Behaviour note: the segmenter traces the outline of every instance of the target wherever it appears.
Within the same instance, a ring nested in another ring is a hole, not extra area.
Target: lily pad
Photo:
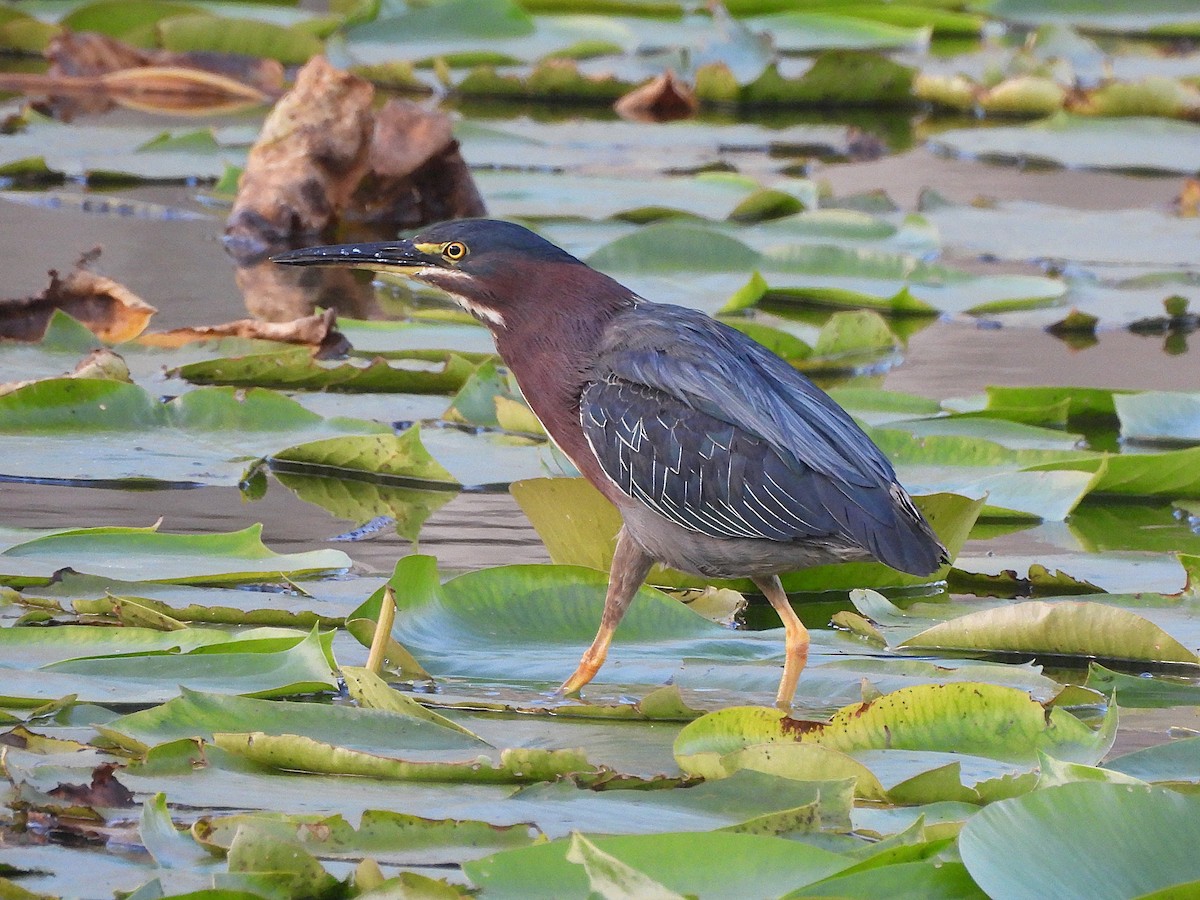
[[[934,147],[955,155],[1013,162],[1048,162],[1068,167],[1190,174],[1200,167],[1200,126],[1190,123],[1148,117],[1106,118],[1081,117],[1062,113],[1035,124],[942,132],[931,142]]]
[[[901,749],[962,752],[1016,762],[1036,760],[1036,749],[1043,749],[1059,758],[1095,763],[1105,754],[1115,735],[1115,720],[1103,731],[1095,733],[1075,717],[1061,709],[1049,710],[1018,689],[980,684],[958,683],[906,688],[870,701],[843,708],[828,723],[799,721],[778,710],[759,707],[736,707],[713,712],[685,726],[675,742],[676,759],[686,772],[711,778],[729,774],[722,761],[728,754],[759,744],[809,742],[844,752],[871,749]]]
[[[390,360],[406,361],[409,365],[403,366],[383,358],[376,358],[364,366],[349,362],[329,366],[314,360],[310,351],[301,348],[243,357],[209,360],[187,364],[175,371],[181,377],[196,384],[218,384],[274,388],[286,390],[321,390],[343,392],[451,393],[459,389],[476,366],[474,361],[449,351],[443,353],[414,351],[408,354],[390,356]]]
[[[934,626],[903,641],[900,647],[927,649],[986,650],[1187,664],[1200,667],[1200,657],[1154,624],[1132,612],[1085,601],[1065,601],[1052,604],[1040,601],[1029,601],[969,614]]]
[[[322,440],[280,450],[268,459],[271,466],[284,472],[343,477],[377,478],[418,486],[435,487],[454,490],[459,483],[425,448],[421,441],[419,427],[413,426],[400,435],[365,435]]]
[[[262,525],[253,525],[239,532],[190,535],[159,532],[156,526],[145,528],[108,527],[73,529],[37,538],[9,547],[0,554],[0,580],[12,584],[47,583],[56,571],[69,566],[79,573],[156,582],[224,584],[274,580],[335,572],[349,568],[350,558],[340,551],[330,549],[279,555],[261,542]]]
[[[968,821],[959,840],[960,854],[971,875],[990,896],[999,898],[1038,897],[1050,895],[1116,898],[1138,897],[1200,880],[1200,861],[1194,851],[1200,832],[1200,799],[1153,787],[1085,782],[1050,788],[991,805]],[[1088,857],[1090,865],[1080,868],[1063,862]],[[1101,855],[1094,852],[1098,842],[1106,849]],[[1081,820],[1089,823],[1087,830],[1076,827]]]
[[[321,417],[281,394],[257,388],[242,393],[227,387],[201,388],[163,404],[139,386],[114,381],[64,378],[39,381],[0,397],[0,473],[15,478],[123,482],[168,482],[186,484],[236,484],[250,461],[297,442],[347,434],[375,434],[391,430],[378,422]]]
[[[350,749],[368,752],[479,751],[487,746],[479,739],[438,723],[392,711],[298,702],[257,700],[241,697],[232,697],[185,689],[179,697],[159,706],[122,717],[100,726],[108,737],[120,745],[141,754],[152,747],[185,738],[211,741],[215,733],[253,730],[273,735],[304,734],[315,740],[325,740]]]
[[[708,832],[688,832],[641,836],[622,836],[594,839],[595,846],[674,891],[717,898],[744,898],[746,885],[751,882],[765,896],[776,896],[799,885],[816,881],[849,867],[851,860],[825,850],[776,837]],[[591,886],[583,867],[567,861],[569,842],[564,840],[499,854],[466,864],[463,871],[490,896],[506,898],[588,897]]]

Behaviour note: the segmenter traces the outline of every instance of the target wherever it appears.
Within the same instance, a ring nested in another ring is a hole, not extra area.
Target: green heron
[[[779,580],[779,572],[834,562],[875,559],[901,571],[926,576],[947,560],[946,550],[899,483],[889,461],[842,408],[796,369],[737,330],[689,308],[651,302],[523,227],[513,223],[479,219],[438,223],[410,240],[304,248],[273,257],[276,262],[292,265],[337,265],[399,273],[443,290],[490,329],[499,353],[550,437],[622,515],[600,627],[579,665],[559,691],[574,695],[596,675],[629,603],[656,561],[686,572],[711,577],[750,577],[781,617],[785,630],[785,664],[776,703],[790,707],[810,641]]]

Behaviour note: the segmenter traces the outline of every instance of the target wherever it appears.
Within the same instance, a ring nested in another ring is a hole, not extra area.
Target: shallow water
[[[505,493],[461,492],[430,516],[415,546],[386,527],[357,542],[329,542],[364,523],[336,518],[270,479],[265,497],[249,502],[232,486],[156,491],[0,482],[0,526],[39,528],[151,524],[161,518],[165,530],[176,532],[230,532],[262,521],[266,545],[281,553],[333,547],[347,551],[359,572],[388,573],[399,557],[416,549],[436,556],[445,575],[505,564],[549,561],[548,554],[515,502]],[[154,329],[229,321],[247,316],[247,307],[220,239],[225,208],[205,202],[201,189],[176,184],[123,188],[110,196],[183,210],[200,217],[159,219],[82,208],[80,203],[38,204],[36,192],[25,195],[33,204],[0,200],[0,297],[33,295],[45,286],[47,269],[67,270],[80,253],[98,245],[104,248],[99,268],[158,308]],[[882,387],[942,399],[979,394],[986,386],[1058,384],[1165,390],[1195,390],[1200,383],[1200,358],[1186,335],[1146,336],[1115,328],[1100,331],[1097,342],[1080,350],[1040,329],[947,315],[909,336],[902,361],[882,376]],[[1078,210],[1148,209],[1169,212],[1181,179],[1059,169],[1025,169],[943,157],[920,146],[873,161],[810,164],[810,176],[826,181],[836,197],[882,189],[905,211],[915,211],[922,190],[931,186],[949,202],[1031,201]],[[1123,720],[1116,753],[1163,741],[1168,726],[1192,722],[1140,709]],[[967,552],[1024,555],[1056,552],[1042,528],[967,543]],[[1042,272],[1038,260],[997,260],[950,250],[939,260],[981,275]],[[800,611],[810,626],[825,627],[832,612],[847,605],[844,597],[803,600]],[[625,173],[608,157],[599,165],[605,175],[643,177],[648,159],[642,157]],[[56,194],[102,199],[109,195],[70,186],[54,189]],[[752,159],[756,172],[782,168],[784,162],[759,155]],[[748,617],[748,627],[771,627],[776,621],[754,609]],[[696,304],[715,309],[722,298],[707,297]],[[415,408],[441,409],[435,397]],[[579,197],[579,215],[587,216],[587,197]],[[166,120],[156,126],[179,128],[179,122]]]
[[[23,296],[43,289],[48,268],[67,269],[80,251],[102,246],[101,269],[159,308],[154,328],[227,321],[248,315],[221,241],[222,211],[196,202],[197,190],[180,186],[153,186],[121,191],[119,196],[200,212],[209,218],[162,221],[117,215],[94,215],[69,206],[54,208],[0,201],[0,258],[5,260],[0,286],[3,296]],[[976,393],[989,385],[1067,384],[1137,389],[1194,390],[1200,383],[1200,355],[1193,349],[1173,355],[1163,352],[1164,338],[1117,330],[1101,331],[1097,344],[1080,350],[1039,329],[999,326],[961,317],[943,319],[911,336],[902,362],[884,376],[883,387],[939,399]],[[37,528],[114,524],[147,525],[162,516],[167,530],[220,531],[243,528],[248,519],[264,522],[264,540],[280,552],[311,548],[360,524],[337,519],[276,486],[248,507],[236,489],[215,487],[166,492],[0,483],[0,519],[5,525]],[[1026,199],[1084,209],[1168,208],[1180,180],[1060,169],[1028,170],[939,157],[922,148],[874,161],[819,165],[813,176],[828,180],[838,196],[883,187],[901,207],[911,210],[921,189],[931,185],[951,201]],[[421,533],[420,550],[436,554],[449,572],[507,563],[544,561],[549,558],[519,509],[507,495],[463,493],[433,514]],[[363,541],[337,544],[365,568],[387,571],[409,543],[385,531]],[[952,261],[980,272],[1037,270],[1035,264],[998,263],[958,256]],[[990,545],[997,553],[1020,552],[1020,534]]]

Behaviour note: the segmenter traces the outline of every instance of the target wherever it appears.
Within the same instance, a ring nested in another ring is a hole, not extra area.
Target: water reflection
[[[235,280],[243,295],[247,311],[254,317],[271,322],[290,321],[310,315],[317,309],[333,309],[343,316],[361,319],[373,319],[381,316],[375,293],[371,285],[369,273],[358,273],[350,269],[313,267],[305,268],[284,267],[270,263],[268,256],[292,247],[280,246],[252,256],[248,263],[236,265]]]

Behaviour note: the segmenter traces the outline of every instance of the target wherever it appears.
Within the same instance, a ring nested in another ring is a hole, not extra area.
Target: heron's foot
[[[563,697],[578,697],[582,688],[591,682],[603,664],[608,646],[606,644],[599,653],[594,646],[587,651],[576,670],[558,689],[556,694]]]
[[[779,615],[785,630],[785,664],[776,699],[776,707],[786,710],[791,708],[799,678],[807,663],[810,640],[809,633],[796,614],[777,575],[754,579],[756,584]]]
[[[791,623],[785,621],[785,664],[776,699],[776,706],[786,711],[791,709],[800,676],[807,663],[810,639],[807,629],[799,622]]]

